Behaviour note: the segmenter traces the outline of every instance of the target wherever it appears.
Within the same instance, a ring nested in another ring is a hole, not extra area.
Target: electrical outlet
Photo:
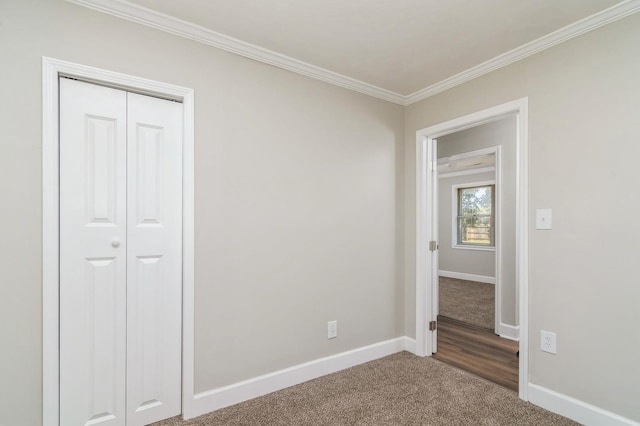
[[[541,330],[541,343],[540,347],[542,351],[550,353],[555,354],[557,353],[556,340],[556,333],[549,332]]]
[[[336,338],[337,336],[337,321],[336,320],[328,322],[328,339]]]

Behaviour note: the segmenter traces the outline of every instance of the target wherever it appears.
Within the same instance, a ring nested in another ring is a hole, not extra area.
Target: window
[[[490,184],[486,185],[457,187],[457,216],[456,237],[455,242],[457,246],[495,247],[495,223],[494,208],[495,200],[494,196],[495,190],[495,185]]]

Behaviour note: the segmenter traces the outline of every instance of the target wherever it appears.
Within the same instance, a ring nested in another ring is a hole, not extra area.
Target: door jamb
[[[516,156],[516,292],[518,296],[519,340],[520,351],[519,364],[519,397],[524,400],[528,400],[528,293],[528,200],[529,196],[528,185],[528,97],[520,99],[470,114],[416,131],[416,282],[416,354],[420,356],[431,356],[433,343],[428,333],[428,322],[434,319],[433,295],[434,286],[430,278],[432,274],[428,243],[431,232],[429,228],[430,209],[428,202],[430,195],[429,185],[430,181],[427,159],[428,147],[433,139],[452,133],[464,130],[502,118],[506,116],[515,114],[517,118]]]
[[[194,398],[194,111],[194,91],[191,89],[51,58],[43,57],[42,62],[43,77],[42,84],[42,169],[43,175],[42,236],[43,240],[42,267],[43,372],[43,426],[59,426],[59,120],[59,76],[66,76],[150,95],[181,101],[183,105],[183,224],[182,235],[183,241],[182,254],[183,258],[182,287],[183,303],[182,312],[182,414],[186,419],[192,410]]]

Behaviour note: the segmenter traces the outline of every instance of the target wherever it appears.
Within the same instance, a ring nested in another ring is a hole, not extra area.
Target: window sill
[[[484,251],[495,252],[495,247],[485,247],[481,246],[465,245],[452,245],[453,250],[454,249],[466,250],[477,251]]]

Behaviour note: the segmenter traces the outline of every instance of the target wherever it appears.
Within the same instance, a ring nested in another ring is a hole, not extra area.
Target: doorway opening
[[[438,352],[438,321],[440,295],[438,282],[442,277],[474,282],[493,281],[495,300],[491,334],[495,333],[509,339],[518,340],[519,351],[517,380],[520,399],[527,400],[528,371],[527,330],[527,177],[527,98],[501,105],[420,130],[416,133],[417,151],[416,196],[417,241],[416,248],[416,353],[421,356],[431,356]],[[513,154],[513,173],[506,180],[501,162],[505,152],[501,144],[496,144],[494,139],[483,146],[466,146],[453,140],[500,122],[508,123],[510,119],[514,129],[511,135]],[[438,194],[441,190],[438,174],[439,166],[462,160],[468,170],[449,171],[449,178],[460,178],[467,181],[449,185],[449,223],[445,237],[441,235],[440,218],[443,214],[438,207]],[[481,269],[475,271],[460,269],[469,266],[469,262],[459,261],[458,272],[445,269],[439,264],[441,253],[447,250],[468,255],[484,253],[486,261],[477,263]],[[478,195],[476,206],[461,205],[460,196],[472,199]],[[512,221],[512,243],[505,236],[507,219]],[[512,216],[505,214],[506,200],[513,201]],[[507,183],[513,186],[513,194],[507,197],[504,190]],[[470,210],[461,211],[461,207],[475,207]],[[485,163],[494,160],[492,167]],[[495,155],[493,159],[480,157]],[[467,179],[474,173],[476,179]],[[443,331],[449,325],[442,323]],[[513,255],[509,262],[507,254]],[[494,212],[487,209],[490,204]]]
[[[461,322],[498,332],[501,319],[500,305],[507,301],[501,299],[501,278],[499,258],[503,252],[502,241],[506,239],[513,240],[513,228],[505,229],[504,224],[514,222],[502,220],[506,210],[513,216],[512,209],[503,209],[502,163],[514,164],[516,151],[507,146],[508,161],[504,161],[502,145],[510,142],[514,145],[515,127],[515,117],[508,118],[441,137],[435,142],[438,146],[438,172],[435,177],[438,182],[437,207],[439,245],[438,256],[439,314]],[[515,311],[515,296],[512,295],[509,305],[511,317]],[[491,144],[501,142],[495,146],[472,150],[473,146]],[[507,199],[513,204],[512,185],[506,185],[510,190]],[[514,287],[514,277],[509,277],[508,283]],[[513,275],[513,268],[509,268],[509,275]],[[502,121],[510,121],[506,127]]]
[[[438,163],[435,178],[438,182],[437,207],[439,247],[438,254],[438,280],[434,285],[439,285],[437,351],[434,358],[469,371],[515,391],[518,391],[518,332],[515,284],[515,229],[516,115],[510,115],[500,119],[441,137],[436,140]]]

